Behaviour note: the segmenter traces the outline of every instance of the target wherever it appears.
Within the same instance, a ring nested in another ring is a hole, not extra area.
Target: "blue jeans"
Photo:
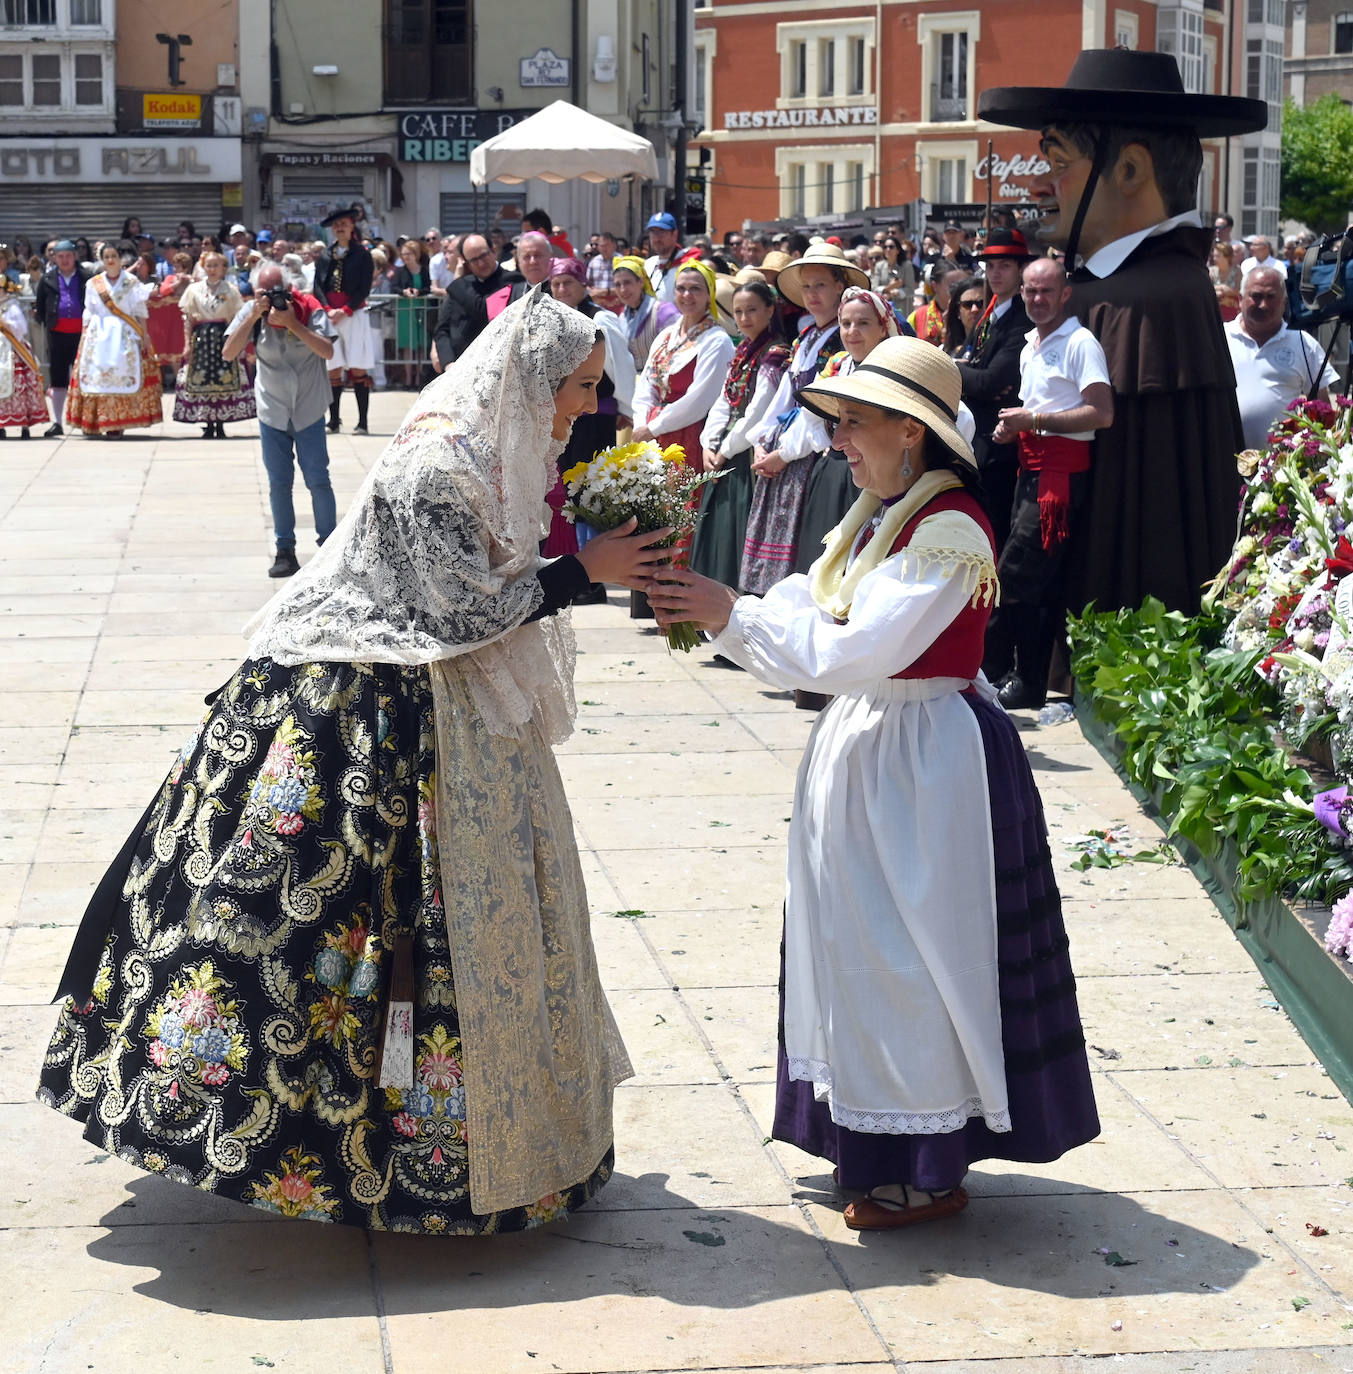
[[[263,461],[269,481],[269,496],[276,543],[279,548],[296,548],[295,515],[292,494],[294,477],[293,452],[306,486],[310,491],[315,529],[320,543],[334,530],[337,521],[335,496],[329,479],[325,421],[323,417],[301,431],[282,430],[260,422]]]

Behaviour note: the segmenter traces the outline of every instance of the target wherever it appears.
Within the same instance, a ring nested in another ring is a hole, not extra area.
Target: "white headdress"
[[[598,332],[592,321],[535,288],[496,319],[444,375],[429,385],[373,467],[343,520],[317,556],[250,622],[250,654],[288,665],[315,660],[421,664],[467,655],[463,664],[477,703],[493,733],[512,734],[536,713],[547,738],[554,743],[571,733],[574,710],[572,677],[576,647],[567,613],[523,624],[540,603],[538,544],[548,524],[547,492],[555,482],[562,443],[552,437],[554,393],[592,349]]]

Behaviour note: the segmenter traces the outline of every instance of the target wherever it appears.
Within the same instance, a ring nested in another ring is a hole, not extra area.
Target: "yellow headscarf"
[[[694,270],[700,274],[706,285],[709,301],[709,313],[717,324],[720,318],[717,302],[716,274],[711,264],[699,258],[693,258],[680,264],[675,268],[678,275],[683,271]]]
[[[612,259],[612,270],[624,268],[638,278],[645,294],[651,296],[655,294],[648,275],[644,260],[636,255],[619,255]]]

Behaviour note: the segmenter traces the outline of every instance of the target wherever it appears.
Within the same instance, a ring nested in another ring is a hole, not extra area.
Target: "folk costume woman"
[[[898,337],[881,343],[854,373],[805,387],[802,398],[829,417],[861,493],[809,576],[790,576],[762,599],[739,597],[690,571],[670,570],[649,594],[661,620],[693,620],[715,635],[713,648],[773,686],[835,693],[813,732],[799,771],[790,831],[775,1137],[834,1162],[852,1229],[890,1229],[950,1215],[967,1205],[963,1176],[981,1158],[1047,1162],[1094,1137],[1099,1129],[1060,906],[1038,794],[1016,730],[980,673],[984,629],[997,588],[991,527],[970,486],[976,473],[972,452],[955,425],[961,385],[956,365],[922,341]]]
[[[720,471],[719,479],[702,487],[700,517],[694,537],[689,565],[725,585],[738,586],[753,489],[752,446],[747,434],[764,418],[778,388],[790,352],[780,332],[775,292],[763,281],[755,280],[738,287],[732,299],[733,318],[743,336],[729,365],[723,388],[703,427],[700,440],[704,467]]]
[[[147,327],[149,297],[159,289],[157,281],[142,282],[129,270],[137,255],[132,244],[105,245],[100,255],[104,270],[90,279],[86,287],[81,341],[66,404],[65,423],[92,436],[116,436],[131,428],[148,427],[162,422],[162,390],[158,364],[154,363]]]
[[[320,222],[322,226],[333,230],[334,240],[315,265],[314,294],[326,308],[339,338],[329,371],[332,398],[328,428],[331,433],[341,430],[340,403],[345,378],[351,385],[356,399],[358,419],[353,432],[366,434],[373,372],[376,365],[376,341],[366,303],[372,288],[375,269],[372,256],[356,232],[356,224],[364,215],[359,205],[335,212]]]
[[[204,424],[203,438],[225,438],[225,422],[255,418],[257,412],[254,394],[239,359],[224,360],[223,349],[227,328],[244,304],[235,284],[226,277],[225,257],[215,252],[203,254],[205,280],[192,282],[178,302],[188,334],[188,352],[177,380],[173,417],[176,421]]]
[[[847,260],[840,247],[824,243],[813,245],[805,255],[780,271],[776,286],[782,296],[812,315],[812,324],[796,338],[790,360],[764,421],[748,433],[755,449],[752,466],[756,477],[739,584],[748,593],[763,594],[793,571],[804,496],[815,457],[831,446],[821,419],[798,404],[802,388],[813,381],[839,346],[837,313],[842,294],[848,286],[868,287],[868,275]]]
[[[795,572],[807,573],[822,552],[829,533],[840,523],[858,495],[845,455],[832,445],[813,465],[804,498],[795,559]],[[879,293],[852,285],[843,293],[838,311],[839,332],[843,350],[830,356],[820,374],[821,379],[849,375],[884,338],[899,336],[896,315]]]
[[[727,333],[718,326],[713,269],[701,261],[692,261],[678,269],[674,290],[679,319],[659,334],[635,389],[633,405],[634,441],[655,439],[664,447],[677,444],[685,450],[687,465],[697,472],[703,469],[700,435],[707,417],[718,396],[736,347]]]
[[[41,366],[30,345],[25,312],[16,295],[0,289],[0,439],[6,436],[5,426],[19,427],[22,439],[30,438],[30,427],[47,423],[49,416],[42,380]]]
[[[221,691],[89,906],[59,991],[68,995],[43,1066],[39,1099],[84,1123],[87,1138],[139,1167],[282,1215],[428,1234],[476,1234],[524,1228],[563,1215],[591,1196],[612,1173],[612,1088],[631,1072],[598,978],[571,819],[550,746],[572,731],[574,642],[565,605],[593,577],[643,584],[662,537],[607,532],[579,555],[542,566],[536,551],[545,492],[572,418],[592,409],[603,354],[592,322],[535,291],[503,314],[419,400],[322,550],[256,617],[248,658]]]
[[[643,259],[637,256],[616,256],[613,260],[614,288],[624,306],[623,315],[636,372],[642,374],[657,335],[679,319],[679,313],[673,303],[657,301]]]

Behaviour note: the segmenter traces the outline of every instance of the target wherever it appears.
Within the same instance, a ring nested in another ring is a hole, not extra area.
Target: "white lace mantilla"
[[[835,1124],[860,1133],[903,1135],[949,1134],[960,1129],[972,1118],[982,1118],[989,1130],[1000,1133],[1010,1132],[1012,1128],[1008,1109],[986,1113],[978,1096],[971,1096],[954,1108],[936,1112],[882,1111],[850,1108],[836,1100],[832,1091],[832,1074],[830,1066],[820,1061],[791,1057],[787,1062],[790,1080],[812,1082],[818,1101],[827,1101],[832,1120]]]
[[[552,437],[554,391],[591,350],[598,332],[592,320],[535,289],[501,314],[445,374],[427,387],[368,475],[345,517],[321,550],[249,624],[250,654],[288,665],[317,660],[421,664],[461,656],[476,704],[493,734],[516,734],[534,717],[551,744],[571,734],[575,710],[572,682],[576,646],[567,612],[524,624],[540,603],[538,544],[549,524],[545,495],[557,478],[556,458],[565,445]]]

